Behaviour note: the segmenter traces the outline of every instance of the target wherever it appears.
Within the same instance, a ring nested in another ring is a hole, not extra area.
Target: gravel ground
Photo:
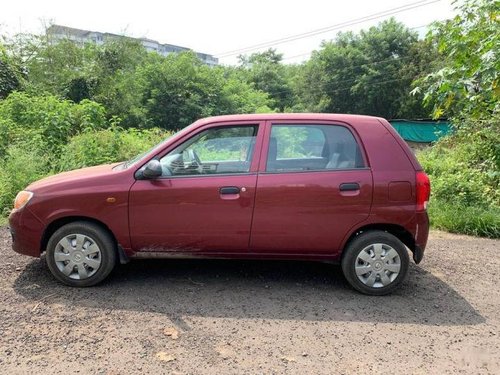
[[[135,261],[118,268],[106,282],[95,288],[79,289],[62,286],[53,280],[43,260],[25,257],[12,252],[7,228],[1,227],[0,235],[0,373],[76,373],[121,374],[138,373],[191,374],[300,374],[365,373],[500,373],[500,289],[497,284],[500,266],[500,241],[432,232],[424,262],[418,266],[412,264],[407,282],[394,294],[383,297],[367,297],[350,289],[337,266],[319,263],[270,261],[227,261],[165,260]]]

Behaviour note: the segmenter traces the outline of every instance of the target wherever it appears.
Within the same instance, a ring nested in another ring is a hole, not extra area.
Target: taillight
[[[422,171],[418,171],[416,174],[416,211],[424,211],[426,210],[430,195],[430,182],[429,178],[426,173]]]

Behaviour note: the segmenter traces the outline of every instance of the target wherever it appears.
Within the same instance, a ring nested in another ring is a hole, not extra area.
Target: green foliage
[[[136,41],[126,38],[120,38],[107,42],[98,49],[95,64],[95,69],[92,74],[94,84],[92,99],[97,102],[103,104],[107,111],[108,118],[115,116],[121,119],[121,126],[128,127],[143,127],[147,121],[144,116],[144,109],[141,103],[141,95],[142,89],[141,82],[137,74],[138,67],[145,65],[148,60],[148,54],[144,48]]]
[[[425,117],[426,113],[419,102],[409,94],[412,82],[430,68],[428,61],[433,57],[433,49],[419,43],[416,33],[411,31],[402,24],[391,19],[356,35],[351,32],[339,33],[335,40],[323,43],[321,50],[314,52],[311,58],[306,64],[302,73],[303,78],[297,88],[304,99],[305,108],[313,111],[369,114],[388,118]]]
[[[91,127],[84,128],[80,133],[69,138],[59,147],[60,151],[56,154],[52,152],[47,154],[41,147],[33,146],[44,142],[35,136],[31,139],[27,136],[18,139],[5,150],[4,154],[0,159],[0,216],[6,215],[11,208],[13,200],[18,191],[23,189],[32,182],[51,174],[63,171],[101,164],[127,160],[136,155],[143,152],[164,139],[169,133],[159,129],[140,130],[132,129],[124,130],[112,123],[109,129],[95,130]]]
[[[211,114],[212,107],[217,94],[216,85],[216,78],[207,66],[203,66],[193,53],[184,53],[178,56],[170,55],[165,58],[154,56],[149,63],[139,68],[139,77],[142,83],[142,103],[148,118],[147,127],[158,125],[167,129],[178,129],[183,128],[197,119]]]
[[[500,54],[500,2],[496,0],[467,0],[457,7],[459,14],[451,20],[435,24],[428,36],[429,40],[436,44],[442,61],[442,68],[430,74],[419,83],[425,91],[425,102],[429,105],[433,105],[433,115],[437,118],[444,115],[461,117],[468,116],[475,118],[486,118],[492,113],[500,111],[499,99],[500,89]]]
[[[202,162],[227,161],[231,160],[236,161],[243,161],[247,160],[248,154],[251,148],[252,139],[254,136],[254,129],[235,128],[229,129],[219,129],[215,131],[210,131],[206,133],[190,146],[196,153]]]
[[[95,84],[91,79],[83,77],[76,77],[69,82],[65,88],[64,93],[64,97],[76,103],[80,103],[83,99],[90,99],[92,95],[93,88]]]
[[[7,55],[3,48],[0,44],[0,100],[5,98],[13,91],[20,89],[21,85],[20,80],[11,60]]]
[[[140,130],[132,129],[124,130],[116,126],[111,127],[97,132],[88,130],[71,138],[71,140],[62,149],[58,167],[60,171],[76,169],[84,167],[117,162],[127,160],[138,154],[143,152],[167,137],[170,134],[159,129]]]
[[[308,148],[305,144],[309,137],[316,135],[316,136],[320,135],[320,139],[324,141],[321,137],[324,137],[322,132],[316,129],[309,129],[302,127],[295,126],[291,127],[283,126],[273,127],[271,136],[280,141],[277,144],[277,158],[281,159],[292,158],[301,158],[313,156],[308,152]]]
[[[105,127],[107,123],[105,116],[105,109],[97,103],[85,100],[78,104],[65,100],[61,100],[53,96],[31,96],[25,93],[18,92],[10,94],[8,98],[0,102],[0,133],[3,137],[0,141],[0,157],[5,156],[7,145],[21,141],[30,143],[30,147],[36,148],[41,152],[54,155],[58,154],[63,144],[72,136],[86,129],[98,130]]]
[[[439,69],[417,82],[425,91],[424,101],[429,105],[433,104],[433,115],[438,118],[444,115],[453,116],[454,125],[458,130],[456,134],[440,141],[433,148],[422,153],[420,158],[424,167],[430,176],[432,185],[431,216],[433,225],[439,228],[462,233],[495,237],[500,237],[500,108],[498,102],[500,61],[497,55],[500,49],[499,16],[499,1],[466,0],[458,8],[459,13],[453,20],[435,24],[428,37],[428,41],[436,44],[440,55],[441,65]]]
[[[108,125],[103,107],[97,103],[85,100],[78,104],[65,100],[61,100],[53,96],[33,96],[20,92],[11,93],[5,100],[0,100],[0,214],[11,208],[13,198],[18,191],[23,189],[30,183],[52,173],[64,169],[61,165],[64,153],[71,138],[81,132],[92,134]],[[124,146],[132,149],[130,143]]]
[[[494,238],[500,238],[500,210],[497,206],[488,208],[456,205],[438,200],[433,200],[429,207],[429,212],[431,224],[433,228],[444,230],[454,233],[457,233]]]
[[[438,223],[439,227],[456,231],[460,229],[463,233],[486,234],[494,231],[495,224],[498,237],[498,220],[488,220],[493,214],[500,211],[500,133],[498,129],[498,116],[487,122],[483,122],[479,125],[473,122],[463,123],[455,135],[441,140],[433,147],[422,152],[418,155],[419,159],[431,180],[432,191],[431,206],[443,208],[442,212],[435,208],[431,209],[431,217],[434,223]],[[472,218],[467,215],[473,212],[478,212],[478,218]],[[460,217],[465,213],[468,217]]]
[[[466,129],[459,130],[456,135],[441,140],[435,146],[420,153],[419,158],[426,171],[431,177],[433,184],[433,196],[441,200],[464,205],[500,206],[500,134],[494,127],[484,124],[480,131],[470,131]]]
[[[264,52],[251,54],[249,57],[243,56],[239,56],[241,68],[242,79],[251,84],[258,90],[268,94],[272,101],[271,105],[282,113],[288,107],[293,106],[293,95],[291,87],[289,86],[286,66],[282,64],[282,54],[277,53],[275,49],[270,49]]]
[[[24,143],[20,143],[9,147],[5,156],[0,159],[0,216],[5,216],[12,207],[14,198],[17,192],[25,188],[28,184],[41,178],[49,174],[49,156],[44,154],[33,148],[28,144]]]
[[[214,114],[258,113],[265,113],[274,112],[271,101],[268,94],[262,91],[257,91],[248,83],[240,79],[239,74],[227,68],[215,68],[221,76],[221,80],[223,84],[219,95],[217,108],[215,108]]]
[[[416,34],[391,19],[358,34],[342,33],[334,41],[325,43],[307,64],[291,65],[283,64],[283,57],[273,49],[240,57],[240,67],[209,67],[201,63],[194,53],[172,54],[166,57],[147,52],[138,41],[125,37],[108,40],[102,45],[76,43],[70,40],[55,40],[49,35],[18,34],[6,42],[6,50],[21,71],[27,72],[26,83],[22,85],[28,93],[39,95],[46,93],[78,103],[86,99],[102,104],[106,110],[105,118],[119,117],[121,127],[180,129],[200,117],[232,113],[300,111],[364,113],[392,117],[423,117],[427,115],[420,104],[421,94],[410,96],[411,82],[429,71],[434,54],[433,44],[418,41]]]
[[[96,56],[96,47],[90,44],[81,46],[69,40],[61,40],[56,43],[45,37],[34,37],[38,44],[35,48],[34,55],[24,63],[29,75],[27,90],[32,93],[39,94],[45,92],[54,95],[69,99],[73,99],[67,96],[69,87],[73,81],[86,80],[91,77],[94,70],[94,63]],[[90,98],[90,94],[80,99]]]
[[[228,113],[240,113],[269,110],[267,96],[263,93],[253,91],[249,85],[235,80],[233,75],[225,75],[224,68],[212,68],[201,63],[194,53],[188,52],[175,55],[170,55],[165,58],[157,55],[150,55],[149,61],[138,69],[137,79],[142,88],[141,99],[147,120],[146,127],[159,126],[166,129],[180,129],[202,117]]]

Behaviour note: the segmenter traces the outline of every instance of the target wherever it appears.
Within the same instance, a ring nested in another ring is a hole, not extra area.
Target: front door
[[[244,252],[248,250],[251,221],[256,188],[256,173],[259,153],[255,152],[258,136],[259,126],[255,124],[213,125],[204,128],[160,158],[163,172],[162,177],[152,180],[137,180],[131,188],[129,202],[130,230],[132,244],[134,251],[176,252],[180,254]]]
[[[273,123],[267,132],[264,150],[267,150],[267,158],[261,161],[261,172],[258,179],[251,239],[251,251],[255,253],[275,254],[279,256],[294,255],[334,255],[339,252],[342,240],[351,228],[368,217],[372,199],[372,175],[351,128],[345,124]]]

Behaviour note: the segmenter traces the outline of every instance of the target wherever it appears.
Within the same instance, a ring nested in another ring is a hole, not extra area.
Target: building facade
[[[128,38],[137,41],[142,44],[147,51],[159,53],[161,55],[166,56],[172,53],[178,53],[192,50],[188,48],[170,44],[162,44],[155,40],[144,38],[133,38],[121,35],[104,32],[106,33],[79,29],[58,25],[51,25],[47,30],[47,34],[56,41],[66,39],[82,44],[87,43],[93,43],[99,45],[101,45],[107,41],[118,38]],[[202,62],[210,66],[218,65],[218,59],[212,55],[194,51],[194,52]]]

